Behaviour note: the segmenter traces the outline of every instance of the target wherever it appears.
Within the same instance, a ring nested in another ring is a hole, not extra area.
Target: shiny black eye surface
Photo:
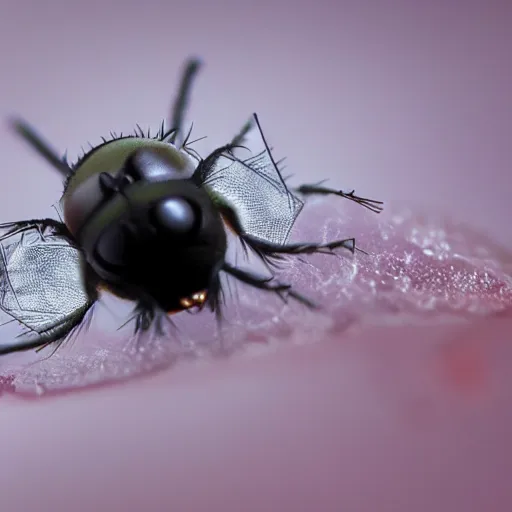
[[[190,243],[193,243],[201,228],[202,218],[200,209],[192,202],[180,196],[172,196],[161,200],[149,208],[134,212],[118,222],[114,223],[101,233],[95,245],[95,256],[104,268],[111,272],[120,273],[131,272],[140,267],[146,265],[155,258],[155,254],[167,247],[172,246],[174,251],[186,250]]]
[[[139,149],[127,158],[124,169],[124,173],[136,180],[158,181],[161,180],[175,179],[179,177],[179,172],[173,167],[171,163],[158,153],[151,149]]]
[[[200,219],[199,212],[186,200],[180,197],[170,197],[159,202],[153,209],[151,213],[152,222],[157,229],[163,230],[177,236],[185,236],[193,234],[198,229]]]
[[[120,224],[116,224],[107,229],[99,238],[95,249],[96,255],[106,268],[111,270],[123,267],[127,264],[127,259],[130,255],[134,236],[130,233],[127,225]]]

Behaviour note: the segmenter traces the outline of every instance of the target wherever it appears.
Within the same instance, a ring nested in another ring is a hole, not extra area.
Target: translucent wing
[[[223,201],[227,202],[237,215],[238,220],[245,233],[262,240],[283,245],[287,240],[292,227],[303,206],[303,202],[288,189],[268,146],[255,115],[261,142],[263,143],[264,149],[252,157],[242,160],[231,155],[223,154],[217,158],[213,165],[202,173],[202,182],[217,196]]]
[[[13,340],[0,339],[0,354],[39,346],[63,338],[79,323],[96,299],[94,292],[88,292],[83,258],[82,253],[69,242],[59,231],[60,224],[54,221],[28,221],[19,223],[0,225],[0,310],[5,323],[14,320],[20,323],[25,329],[23,335]]]

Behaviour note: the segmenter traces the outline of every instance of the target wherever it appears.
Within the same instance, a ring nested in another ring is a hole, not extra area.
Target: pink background
[[[204,148],[226,143],[251,112],[257,111],[278,154],[288,156],[289,171],[312,182],[329,176],[339,185],[385,201],[407,200],[427,208],[450,212],[464,222],[491,233],[499,242],[512,248],[510,221],[512,102],[512,4],[508,1],[259,1],[179,2],[165,1],[85,2],[3,0],[0,13],[0,116],[20,113],[37,126],[58,148],[74,157],[86,140],[95,143],[110,130],[131,130],[135,123],[156,127],[166,114],[183,59],[193,53],[203,57],[207,66],[198,81],[191,112],[196,136],[208,135]],[[278,370],[280,358],[207,371],[194,370],[180,381],[180,373],[115,389],[32,404],[0,399],[0,508],[7,511],[28,510],[208,510],[213,503],[224,503],[224,510],[385,510],[428,511],[511,510],[510,406],[509,335],[505,329],[488,348],[501,388],[494,401],[466,409],[450,397],[434,407],[429,423],[414,417],[424,428],[408,439],[396,424],[395,396],[408,389],[421,404],[439,395],[439,389],[427,386],[417,368],[429,345],[418,343],[419,350],[391,338],[388,352],[376,352],[363,343],[364,356],[345,353],[341,363],[334,346],[298,350],[288,357],[300,360],[285,378]],[[0,216],[5,221],[50,215],[62,189],[59,178],[1,125]],[[490,337],[489,330],[472,331],[477,343]],[[278,453],[264,452],[271,442],[281,445]],[[318,422],[301,423],[301,419],[321,418]],[[264,375],[266,387],[253,380]],[[249,439],[239,432],[257,433]]]

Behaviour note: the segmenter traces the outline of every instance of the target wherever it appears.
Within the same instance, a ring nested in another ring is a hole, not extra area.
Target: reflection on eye
[[[346,192],[317,185],[288,186],[270,149],[256,113],[230,141],[203,158],[191,147],[190,132],[185,132],[182,122],[193,82],[199,68],[199,61],[192,59],[186,63],[167,131],[163,124],[155,137],[140,130],[133,136],[114,137],[84,154],[73,166],[67,163],[24,121],[16,121],[13,126],[25,140],[63,176],[66,185],[63,196],[64,222],[48,219],[15,222],[1,226],[2,261],[0,272],[3,292],[0,303],[4,313],[24,326],[24,335],[0,347],[1,354],[53,345],[58,346],[83,325],[94,304],[99,300],[98,289],[105,289],[134,303],[133,327],[137,335],[160,327],[170,314],[186,310],[210,308],[220,324],[226,303],[221,275],[227,275],[266,294],[285,300],[292,299],[313,310],[318,305],[288,282],[279,282],[274,271],[277,263],[287,256],[332,252],[342,248],[353,254],[358,248],[353,237],[324,242],[289,242],[288,238],[307,197],[331,195],[346,198],[379,214],[382,202],[356,196],[353,190]],[[229,260],[226,225],[232,229],[244,247],[252,250],[268,267],[270,275],[262,276],[251,270],[243,269]],[[237,150],[254,128],[257,132],[261,147],[245,160],[237,157]]]
[[[179,197],[170,197],[161,201],[153,208],[152,213],[153,225],[158,229],[164,230],[166,235],[173,235],[177,237],[190,236],[198,230],[200,221],[200,212],[196,212],[193,205],[188,201]]]

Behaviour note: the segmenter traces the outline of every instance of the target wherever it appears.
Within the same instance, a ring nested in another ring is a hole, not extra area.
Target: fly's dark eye
[[[158,228],[163,229],[175,235],[181,236],[190,235],[194,233],[198,227],[199,221],[199,215],[195,208],[185,199],[178,197],[172,197],[161,201],[153,208],[151,216],[154,225]]]
[[[136,180],[141,180],[154,181],[171,179],[175,176],[176,172],[170,163],[153,150],[149,149],[139,149],[127,158],[124,169],[124,173]]]
[[[130,225],[116,224],[107,229],[99,238],[96,245],[96,255],[109,269],[124,267],[127,263],[127,258],[131,254],[130,245],[134,237],[130,230]]]

